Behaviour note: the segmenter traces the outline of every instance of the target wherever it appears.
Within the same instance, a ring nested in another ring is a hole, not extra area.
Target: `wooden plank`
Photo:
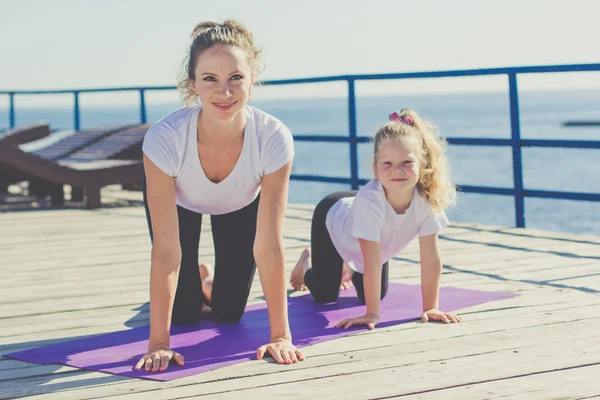
[[[216,398],[237,395],[253,398],[259,396],[273,397],[300,394],[304,396],[334,396],[339,387],[362,398],[408,393],[458,383],[467,384],[486,379],[495,379],[560,368],[600,362],[599,354],[592,352],[585,353],[583,349],[592,348],[600,343],[600,337],[589,329],[598,320],[589,320],[561,324],[562,332],[546,337],[546,344],[539,344],[539,336],[549,332],[546,325],[527,328],[520,331],[505,331],[504,336],[494,332],[476,337],[472,335],[468,341],[461,337],[450,340],[421,340],[417,342],[402,342],[394,335],[387,335],[396,345],[390,346],[378,336],[377,347],[365,348],[363,339],[355,351],[345,344],[344,350],[328,354],[323,351],[301,363],[288,366],[255,361],[161,384],[160,395],[164,398],[180,398],[186,396],[210,396]],[[125,399],[140,398],[157,393],[156,388],[143,381],[135,380],[104,387],[101,396],[123,395]],[[85,389],[61,393],[61,398],[95,398]],[[37,387],[36,382],[49,379],[45,377],[37,377],[30,380],[23,380],[27,387]],[[349,340],[371,335],[367,333],[333,341],[336,345]],[[427,327],[426,331],[443,331],[445,327],[430,325],[421,325]],[[560,343],[561,353],[547,351]],[[322,345],[308,347],[306,354],[313,355],[310,349],[315,350]],[[565,343],[562,335],[569,335],[571,340]],[[489,369],[480,368],[483,362]],[[32,393],[31,388],[26,391],[21,394]],[[221,380],[228,379],[226,387]],[[232,375],[233,370],[239,371],[237,375]]]
[[[53,324],[46,323],[43,333],[34,329],[27,330],[27,326],[22,326],[21,331],[14,328],[8,328],[8,335],[3,335],[3,341],[9,341],[16,344],[0,346],[0,354],[38,346],[45,344],[49,339],[54,343],[64,341],[71,337],[84,337],[100,333],[128,329],[120,323],[115,323],[116,318],[112,316],[98,316],[91,320],[87,320],[83,322],[79,320],[64,321],[58,321]],[[591,303],[587,301],[577,301],[570,304],[557,304],[528,307],[517,310],[511,308],[505,309],[492,309],[471,314],[467,313],[463,314],[464,321],[469,323],[470,329],[482,329],[479,324],[487,329],[496,330],[508,326],[515,329],[530,324],[542,323],[547,324],[557,320],[546,317],[541,320],[530,314],[544,313],[549,315],[558,314],[559,319],[578,310],[583,308],[590,312],[599,310],[600,302]],[[148,324],[149,320],[148,312],[146,310],[127,323],[129,328]],[[393,330],[414,329],[413,325],[402,324]],[[384,334],[388,330],[378,329],[373,334]],[[514,323],[508,321],[517,318],[522,319]],[[494,323],[489,323],[490,319],[494,319]],[[567,321],[567,318],[560,321]]]
[[[61,270],[57,272],[48,271],[35,275],[30,275],[8,279],[2,284],[0,288],[12,289],[0,303],[31,301],[56,297],[76,295],[87,288],[91,290],[98,287],[105,287],[106,291],[110,291],[110,287],[117,287],[129,284],[133,286],[146,284],[149,277],[149,260],[126,260],[116,262],[112,264],[94,265],[82,265],[73,269],[85,273],[80,275],[70,274]],[[442,284],[448,286],[460,286],[478,281],[493,280],[520,280],[532,284],[543,284],[547,282],[551,284],[568,284],[578,277],[588,278],[585,282],[590,287],[598,288],[597,280],[600,264],[582,264],[568,267],[555,267],[526,269],[509,272],[500,271],[490,274],[472,270],[467,270],[455,272],[449,271],[443,275]],[[391,281],[407,282],[410,278],[420,278],[420,267],[414,266],[397,265],[393,262],[390,268],[390,277]],[[44,289],[52,283],[54,287],[51,294],[46,294]],[[288,262],[287,266],[288,274],[293,267],[294,261]],[[202,259],[212,263],[208,255]],[[119,274],[119,280],[115,282],[114,275]],[[56,283],[58,274],[60,281]]]
[[[102,326],[115,323],[117,321],[128,321],[128,325],[133,321],[147,323],[149,317],[148,312],[148,303],[143,305],[143,311],[139,311],[139,307],[129,306],[75,311],[61,314],[58,320],[56,314],[45,314],[10,319],[10,324],[0,328],[0,338],[5,338],[4,341],[9,341],[8,337],[13,337],[13,340],[17,340],[19,335],[28,334],[32,332],[46,332],[95,326]],[[505,314],[514,317],[529,313],[548,312],[576,307],[585,307],[600,303],[600,298],[595,297],[575,295],[570,293],[557,294],[545,297],[539,296],[526,302],[517,297],[499,302],[487,303],[470,308],[459,313],[465,318],[471,320],[482,318],[498,318]],[[122,329],[127,329],[123,324]]]
[[[149,278],[149,261],[137,261],[133,262],[120,262],[108,265],[90,266],[83,266],[78,269],[85,268],[85,275],[68,275],[56,282],[56,273],[39,274],[38,279],[32,277],[20,277],[7,280],[0,288],[14,288],[3,299],[0,304],[5,304],[17,302],[21,303],[29,301],[57,298],[76,297],[84,295],[98,295],[104,293],[112,293],[114,289],[130,286],[132,290],[146,290]],[[526,268],[509,273],[499,271],[491,276],[501,279],[523,280],[531,283],[540,282],[567,283],[579,277],[586,278],[587,287],[595,287],[599,289],[598,280],[600,276],[600,263],[589,264],[585,263],[563,268],[550,267]],[[394,281],[405,282],[410,278],[420,278],[420,267],[403,267],[392,264],[390,268],[390,280]],[[458,286],[462,283],[486,277],[476,276],[482,273],[478,271],[474,276],[460,273],[445,275],[442,281],[445,286]],[[53,288],[52,293],[46,293],[44,290],[51,281]],[[287,262],[287,269],[289,273],[293,267],[294,263]],[[115,274],[119,275],[119,280],[115,281]],[[18,283],[23,283],[19,288]],[[543,279],[538,278],[543,275]]]
[[[554,371],[531,374],[507,379],[489,380],[479,383],[468,385],[463,385],[447,389],[441,388],[419,393],[390,397],[388,399],[426,400],[467,399],[493,399],[508,398],[512,400],[545,399],[578,399],[600,397],[600,389],[596,380],[600,374],[600,364],[580,367],[561,369]]]

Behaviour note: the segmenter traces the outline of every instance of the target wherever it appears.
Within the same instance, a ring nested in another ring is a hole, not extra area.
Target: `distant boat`
[[[567,121],[563,122],[563,126],[600,126],[600,120],[583,120],[579,121]]]

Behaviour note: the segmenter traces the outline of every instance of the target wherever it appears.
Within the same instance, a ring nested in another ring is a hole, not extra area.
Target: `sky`
[[[600,62],[598,39],[600,35],[600,0],[452,0],[409,1],[399,0],[226,0],[0,0],[0,13],[3,17],[0,26],[0,90],[99,88],[103,87],[175,85],[190,41],[189,35],[197,23],[208,20],[236,19],[251,29],[257,42],[263,46],[263,70],[260,79],[294,78],[333,75],[463,69],[490,67],[592,63]],[[503,91],[507,85],[505,76],[480,78],[440,79],[362,83],[357,86],[357,95],[376,95],[401,91],[418,93],[468,91]],[[519,87],[526,90],[576,88],[600,88],[600,72],[567,74],[544,74],[519,78]],[[347,87],[339,82],[304,86],[263,88],[261,92],[265,97],[306,96],[345,96]],[[122,99],[137,98],[136,94],[110,95]],[[174,93],[164,93],[151,98],[172,97]],[[0,107],[6,102],[4,96],[0,95]]]

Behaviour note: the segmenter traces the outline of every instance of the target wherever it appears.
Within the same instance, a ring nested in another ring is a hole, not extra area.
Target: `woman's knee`
[[[171,320],[172,324],[183,325],[194,325],[200,320],[201,308],[195,309],[176,307],[174,307],[172,314]]]
[[[339,293],[327,293],[311,292],[311,294],[315,301],[321,303],[329,303],[338,301]]]
[[[364,288],[360,287],[356,287],[357,292],[357,296],[362,304],[366,304],[365,296],[364,292]],[[388,292],[388,287],[386,286],[381,288],[381,291],[380,300],[383,300],[386,296]]]
[[[242,317],[244,313],[245,309],[245,305],[240,307],[241,306],[233,307],[222,307],[216,306],[213,302],[212,307],[212,313],[214,321],[223,322],[238,322]]]

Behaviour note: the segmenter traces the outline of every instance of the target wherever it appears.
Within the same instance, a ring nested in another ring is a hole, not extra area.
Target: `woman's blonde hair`
[[[419,158],[420,164],[419,179],[416,187],[420,194],[426,198],[433,209],[440,211],[455,204],[456,198],[456,187],[451,180],[450,167],[446,155],[447,144],[446,140],[440,137],[438,127],[420,118],[415,111],[408,109],[403,109],[398,113],[392,113],[390,117],[391,121],[377,131],[374,138],[374,163],[377,162],[378,151],[383,141],[389,139],[396,140],[408,138],[415,138],[420,145],[420,151]]]
[[[259,62],[261,49],[255,45],[252,32],[244,26],[233,20],[225,20],[222,24],[214,22],[201,22],[194,29],[191,36],[192,40],[188,55],[184,61],[185,66],[178,80],[178,88],[181,93],[181,97],[187,107],[198,100],[194,92],[192,83],[195,79],[195,70],[199,56],[206,50],[217,45],[240,48],[244,50],[247,56],[248,61],[252,69],[252,77],[255,78],[259,72]]]

